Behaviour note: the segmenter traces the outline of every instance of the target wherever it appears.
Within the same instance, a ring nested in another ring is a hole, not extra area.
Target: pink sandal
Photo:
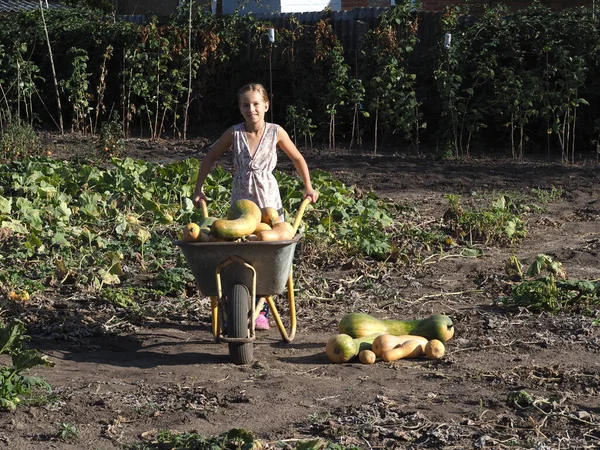
[[[270,329],[269,320],[266,316],[264,312],[261,312],[257,318],[255,322],[255,329],[258,330],[268,330]]]

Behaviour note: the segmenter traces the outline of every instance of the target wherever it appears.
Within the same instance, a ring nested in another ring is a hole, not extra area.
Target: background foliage
[[[273,120],[289,127],[298,143],[363,145],[376,151],[378,145],[419,147],[422,142],[442,155],[467,156],[474,147],[510,148],[515,159],[527,154],[543,153],[572,163],[578,153],[594,155],[600,147],[600,106],[598,90],[600,45],[598,19],[588,8],[567,9],[555,14],[538,2],[513,14],[501,5],[489,8],[476,20],[457,6],[435,17],[402,4],[386,9],[360,39],[361,49],[355,53],[344,47],[333,24],[331,11],[324,11],[317,23],[301,24],[293,18],[283,28],[251,15],[214,16],[201,5],[190,11],[186,2],[172,17],[140,25],[114,20],[107,4],[95,9],[77,2],[79,7],[48,10],[44,14],[60,96],[53,89],[52,63],[40,11],[0,17],[0,124],[2,133],[15,119],[37,127],[59,127],[61,117],[74,131],[95,134],[118,114],[124,136],[185,136],[186,127],[223,126],[239,120],[235,94],[240,86],[251,81],[261,82],[273,91]],[[431,37],[426,52],[416,52],[420,35]],[[276,43],[272,47],[267,38],[270,27],[275,27]],[[451,45],[444,46],[444,34],[452,34]]]

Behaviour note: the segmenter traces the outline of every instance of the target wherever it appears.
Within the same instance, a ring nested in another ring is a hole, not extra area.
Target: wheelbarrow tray
[[[283,292],[290,274],[296,245],[301,235],[297,235],[291,240],[267,242],[259,241],[231,242],[196,242],[176,241],[175,245],[180,247],[193,274],[197,284],[204,295],[209,296],[218,296],[216,277],[217,268],[234,256],[241,259],[253,267],[256,272],[256,293],[262,295],[275,295]],[[252,287],[253,271],[240,264],[235,263],[223,267],[220,273],[222,286],[232,286],[237,283]]]

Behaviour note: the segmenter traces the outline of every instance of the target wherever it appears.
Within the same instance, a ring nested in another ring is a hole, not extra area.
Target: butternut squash
[[[228,213],[227,219],[219,219],[214,222],[211,227],[211,233],[214,237],[230,240],[234,240],[238,238],[244,237],[254,232],[261,219],[261,210],[252,200],[243,199],[235,202],[231,207]]]
[[[411,335],[406,335],[396,336],[388,334],[383,334],[376,337],[372,345],[372,350],[377,357],[381,357],[384,352],[394,348],[404,343],[409,340],[414,340],[420,343],[424,348],[428,341],[427,339],[421,336]]]
[[[361,352],[359,351],[370,349],[373,341],[377,335],[363,337],[355,339],[346,334],[339,334],[334,336],[333,336],[327,341],[325,351],[330,361],[334,363],[344,363],[349,361],[356,357]]]
[[[294,230],[292,225],[288,222],[282,221],[284,222],[279,222],[273,225],[272,230],[263,231],[258,234],[259,240],[264,241],[277,241],[292,240],[295,234]]]
[[[440,340],[434,339],[429,341],[425,347],[425,354],[428,359],[440,359],[444,356],[445,352],[445,346]]]
[[[280,221],[279,218],[280,216],[278,210],[272,207],[265,207],[261,208],[261,222],[269,225],[272,226]]]
[[[371,364],[375,363],[376,359],[376,355],[375,354],[372,350],[365,349],[360,351],[358,357],[359,357],[359,361],[364,364]]]
[[[435,339],[445,342],[452,338],[454,334],[454,328],[452,320],[447,315],[434,315],[428,318],[416,320],[381,320],[364,313],[350,313],[343,317],[340,322],[338,328],[338,332],[342,334],[347,334],[355,338],[376,334],[409,335],[417,335],[427,338],[428,340]]]
[[[398,346],[384,352],[381,357],[383,361],[390,362],[395,361],[399,359],[410,358],[416,358],[422,355],[424,350],[423,345],[421,342],[414,340],[409,340]]]
[[[259,223],[253,233],[253,234],[257,235],[261,233],[263,231],[272,230],[272,227],[266,223],[262,222],[260,223]]]

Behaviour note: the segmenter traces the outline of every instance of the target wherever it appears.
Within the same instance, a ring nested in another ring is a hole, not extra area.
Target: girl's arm
[[[215,161],[227,150],[233,145],[233,127],[230,127],[211,147],[211,148],[204,158],[200,166],[193,196],[192,197],[193,204],[197,207],[201,207],[201,200],[207,200],[202,190],[203,184],[206,178],[210,172]]]
[[[300,176],[303,181],[305,189],[304,190],[304,198],[310,198],[312,203],[316,202],[319,196],[318,192],[312,188],[310,175],[308,167],[304,158],[290,138],[287,132],[281,127],[278,127],[277,144],[290,159],[293,163],[299,176]]]

